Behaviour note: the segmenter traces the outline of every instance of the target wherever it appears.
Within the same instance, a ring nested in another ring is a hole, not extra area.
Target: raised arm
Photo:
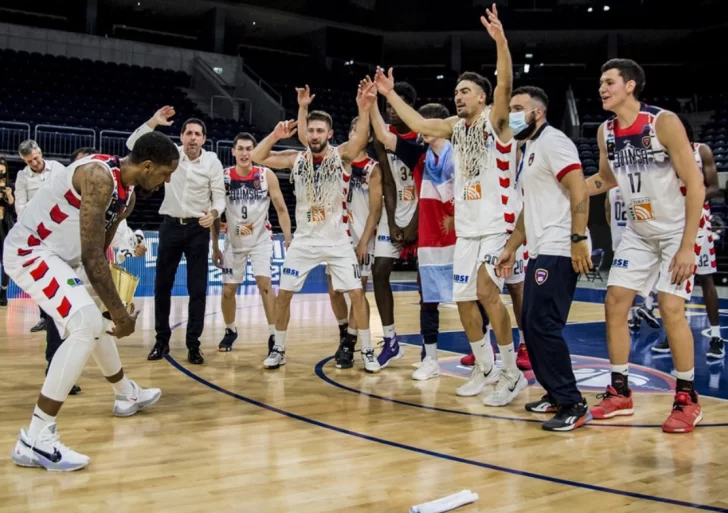
[[[82,262],[90,283],[107,309],[116,326],[112,334],[119,338],[129,335],[134,332],[136,315],[130,315],[119,296],[113,281],[105,251],[106,243],[105,213],[114,188],[114,182],[109,172],[100,165],[93,163],[78,168],[73,178],[73,186],[81,192],[80,223],[81,251]]]
[[[598,130],[597,138],[599,147],[599,170],[597,174],[590,177],[586,180],[588,195],[592,196],[604,193],[618,185],[615,177],[609,166],[603,135],[604,125],[601,125]]]
[[[386,211],[391,236],[394,241],[395,237],[392,231],[395,230],[401,234],[401,230],[396,227],[395,216],[397,197],[396,187],[391,170],[387,154],[382,144],[374,140],[374,147],[381,170],[383,198],[384,198],[384,207]]]
[[[498,18],[498,12],[494,3],[492,10],[486,9],[486,16],[481,16],[481,22],[496,43],[497,53],[497,83],[494,93],[493,107],[490,112],[490,120],[498,137],[503,141],[511,140],[512,134],[509,124],[509,106],[513,88],[513,68],[511,55],[501,22]]]
[[[271,170],[267,170],[266,175],[268,183],[269,194],[274,207],[277,213],[279,222],[284,235],[285,246],[286,250],[289,246],[292,239],[291,228],[291,222],[285,201],[283,197],[278,178]]]
[[[378,103],[375,99],[370,109],[370,120],[375,139],[384,145],[385,149],[389,151],[395,151],[397,142],[397,136],[388,129],[379,109]],[[367,75],[363,82],[367,84],[373,83]]]
[[[372,170],[369,177],[369,202],[370,210],[361,239],[368,242],[374,235],[377,227],[380,220],[383,206],[382,191],[382,170],[380,165],[376,165]]]
[[[363,80],[358,90],[356,100],[358,108],[358,115],[353,137],[349,140],[341,145],[337,148],[341,157],[344,162],[352,162],[366,147],[369,136],[369,114],[371,107],[376,102],[376,88],[374,84],[366,85]]]
[[[309,107],[315,96],[310,94],[310,89],[307,84],[304,88],[296,88],[298,105],[299,105],[297,122],[298,132],[298,140],[305,148],[309,145],[306,137],[307,131],[307,120],[309,109]]]
[[[458,120],[457,115],[446,119],[426,119],[419,114],[416,110],[408,105],[394,90],[394,80],[391,67],[386,76],[382,69],[378,67],[376,72],[375,83],[380,94],[386,97],[389,103],[394,109],[405,124],[413,131],[419,134],[442,138],[450,138],[454,127]]]
[[[296,122],[292,120],[279,122],[273,132],[260,142],[254,149],[250,158],[257,164],[276,169],[293,169],[298,151],[294,150],[272,151],[273,146],[281,140],[292,137],[296,132]]]
[[[703,166],[702,169],[706,188],[705,197],[706,201],[718,196],[720,192],[717,168],[712,151],[707,145],[701,144],[699,147],[699,153],[701,157]]]
[[[127,140],[126,144],[128,149],[132,150],[137,140],[143,135],[151,132],[156,129],[157,126],[170,126],[174,123],[169,119],[175,115],[175,109],[171,106],[163,106],[145,123],[135,130]]]

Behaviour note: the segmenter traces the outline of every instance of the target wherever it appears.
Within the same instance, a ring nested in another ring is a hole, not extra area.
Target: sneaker
[[[79,470],[87,466],[89,462],[89,457],[74,451],[61,443],[55,423],[50,423],[43,428],[36,439],[30,439],[25,429],[21,429],[14,449],[11,455],[13,461],[16,465],[24,467],[41,467],[51,471],[72,471]]]
[[[632,332],[639,332],[641,328],[641,319],[635,315],[629,319],[628,324],[629,330]]]
[[[641,306],[635,311],[636,317],[637,317],[645,321],[651,328],[656,329],[660,328],[660,323],[654,314],[652,309],[648,310],[645,306]]]
[[[370,347],[371,348],[361,349],[361,357],[365,367],[365,371],[369,373],[378,373],[381,369],[381,367],[377,357],[376,358],[374,349]]]
[[[286,357],[284,348],[278,345],[274,345],[270,351],[268,357],[264,360],[263,364],[265,368],[270,369],[276,369],[280,367],[286,363]]]
[[[551,419],[542,424],[542,429],[549,431],[570,431],[579,428],[592,420],[592,415],[585,400],[582,400],[581,402],[569,405],[563,405],[558,408],[558,413]]]
[[[671,414],[662,426],[663,432],[668,433],[688,433],[693,431],[695,426],[703,419],[703,414],[700,405],[696,400],[694,403],[689,393],[685,392],[677,392]],[[698,399],[697,393],[695,393],[696,399]]]
[[[613,386],[609,385],[605,393],[597,395],[597,399],[602,399],[600,403],[591,408],[591,413],[594,419],[600,420],[612,418],[616,416],[629,416],[634,413],[632,395],[627,396],[619,394]]]
[[[275,337],[274,335],[270,335],[268,341],[268,348],[269,354],[271,350],[272,352],[273,347],[275,344]]]
[[[161,397],[161,390],[157,388],[143,389],[137,385],[134,381],[130,381],[134,390],[133,394],[129,396],[116,395],[113,410],[113,414],[118,417],[126,417],[134,415],[139,411],[151,406],[157,402]]]
[[[475,365],[475,357],[473,353],[472,352],[462,357],[460,361],[460,365],[467,366],[471,367]]]
[[[225,329],[225,334],[223,338],[220,342],[218,348],[219,352],[229,352],[232,350],[232,346],[235,340],[237,339],[238,335],[237,331],[234,331],[228,328]]]
[[[391,338],[387,337],[384,338],[383,349],[377,357],[379,367],[382,369],[386,368],[390,362],[401,359],[404,355],[404,351],[399,345],[397,335]]]
[[[487,406],[498,407],[510,404],[518,395],[522,391],[529,385],[523,373],[519,370],[505,370],[501,369],[499,380],[494,389],[485,396],[483,403]]]
[[[534,413],[556,413],[558,409],[557,405],[549,398],[548,394],[544,394],[544,395],[541,399],[527,403],[525,406],[526,411]]]
[[[490,370],[487,372],[482,364],[477,363],[473,367],[469,380],[455,391],[457,395],[467,397],[479,395],[482,392],[486,385],[495,383],[498,381],[500,370],[495,364],[492,365]]]
[[[516,364],[518,368],[523,371],[532,369],[532,367],[526,345],[522,342],[519,346],[517,351]]]
[[[419,368],[414,371],[412,375],[412,379],[415,380],[422,381],[437,377],[439,376],[439,369],[440,371],[438,360],[430,356],[425,356],[421,363]]]
[[[340,369],[348,369],[353,367],[354,363],[354,351],[355,345],[347,341],[343,341],[345,342],[341,343],[335,355],[336,367]]]
[[[671,351],[667,337],[665,339],[657,343],[651,347],[651,351],[655,353],[665,354],[671,352]]]
[[[725,357],[724,340],[719,337],[712,337],[710,341],[709,348],[707,352],[707,357],[713,359],[721,359]]]

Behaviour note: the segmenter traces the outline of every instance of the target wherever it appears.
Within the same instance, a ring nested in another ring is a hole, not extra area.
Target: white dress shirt
[[[225,193],[223,173],[223,166],[215,153],[201,150],[201,156],[194,160],[190,160],[184,152],[182,146],[178,146],[180,157],[178,167],[171,177],[170,183],[165,183],[165,197],[159,211],[160,214],[178,218],[200,218],[212,209],[216,210],[219,218],[225,208]],[[127,139],[127,147],[131,150],[139,137],[153,131],[145,122]]]
[[[45,166],[44,170],[39,173],[33,171],[27,166],[18,172],[15,184],[15,205],[18,216],[20,216],[25,207],[39,189],[51,178],[51,174],[64,169],[65,165],[53,160],[44,160]]]

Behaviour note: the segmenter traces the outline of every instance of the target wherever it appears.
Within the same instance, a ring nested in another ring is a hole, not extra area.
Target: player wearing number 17
[[[296,230],[283,264],[279,292],[276,305],[275,343],[264,362],[264,368],[275,369],[286,363],[285,339],[290,316],[290,304],[294,293],[301,289],[309,272],[321,263],[328,264],[334,290],[348,291],[362,347],[361,354],[366,372],[377,372],[381,369],[372,348],[368,317],[363,297],[360,267],[348,229],[348,219],[346,213],[346,200],[352,173],[344,168],[357,157],[367,144],[370,108],[377,97],[373,85],[359,89],[357,95],[358,121],[350,139],[334,149],[328,142],[333,136],[331,116],[323,111],[313,111],[308,114],[306,132],[307,149],[303,151],[292,150],[270,151],[277,142],[296,134],[295,121],[282,122],[253,151],[252,160],[275,169],[292,169],[291,178],[294,184],[296,200]]]
[[[603,65],[599,91],[604,109],[615,114],[599,127],[598,139],[600,154],[599,173],[588,180],[590,196],[599,194],[618,186],[627,208],[627,227],[615,255],[609,278],[606,301],[607,340],[613,379],[601,402],[591,410],[594,419],[607,419],[616,416],[633,414],[633,399],[628,384],[628,360],[630,352],[630,339],[627,323],[628,312],[637,291],[645,297],[658,273],[657,291],[660,312],[672,351],[677,381],[676,394],[671,414],[663,425],[663,431],[671,433],[691,432],[703,417],[694,386],[694,342],[685,314],[685,302],[691,295],[697,260],[695,246],[705,195],[705,187],[683,124],[674,113],[639,102],[638,97],[645,84],[645,72],[636,62],[626,59],[613,59]]]

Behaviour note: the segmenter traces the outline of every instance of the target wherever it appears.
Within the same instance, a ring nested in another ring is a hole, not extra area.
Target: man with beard
[[[562,334],[574,296],[578,276],[591,268],[589,236],[587,226],[589,203],[586,184],[575,145],[564,133],[546,123],[548,98],[541,88],[527,86],[514,90],[510,103],[510,125],[516,139],[525,141],[521,149],[519,181],[522,185],[524,205],[514,231],[499,258],[498,267],[502,275],[511,274],[518,249],[527,240],[529,258],[524,289],[522,324],[532,367],[537,380],[547,393],[541,400],[526,404],[526,410],[537,413],[556,412],[555,416],[541,426],[546,430],[570,431],[592,420],[586,402],[577,388],[568,347]]]
[[[179,147],[179,169],[165,186],[165,196],[159,212],[164,218],[160,227],[155,282],[155,320],[156,342],[147,360],[159,360],[169,353],[169,343],[171,336],[169,321],[172,288],[182,255],[187,259],[187,289],[189,297],[186,343],[188,351],[188,361],[193,364],[203,364],[204,359],[200,349],[200,338],[203,331],[207,289],[210,228],[225,210],[225,191],[222,165],[216,154],[202,149],[206,139],[206,127],[201,120],[193,118],[183,122],[180,137],[183,145]],[[171,126],[175,110],[170,106],[164,106],[157,111],[152,118],[138,128],[128,139],[127,146],[132,150],[135,142],[141,135],[152,132],[157,126]]]
[[[283,264],[279,293],[276,302],[275,343],[263,364],[266,369],[276,369],[286,364],[286,338],[290,315],[290,304],[294,293],[301,289],[309,272],[322,262],[328,265],[334,290],[348,291],[362,347],[360,352],[366,372],[377,372],[381,369],[372,348],[368,316],[363,298],[360,265],[357,259],[348,227],[346,200],[351,179],[351,170],[346,168],[365,148],[368,136],[369,109],[377,97],[373,85],[365,88],[360,87],[357,95],[358,119],[350,140],[335,148],[328,143],[333,136],[331,116],[323,111],[311,111],[307,117],[306,137],[308,148],[304,151],[291,150],[271,151],[278,141],[294,136],[296,130],[294,121],[280,122],[273,132],[256,146],[252,155],[253,162],[276,169],[292,169],[291,178],[294,184],[296,200],[296,230]]]

